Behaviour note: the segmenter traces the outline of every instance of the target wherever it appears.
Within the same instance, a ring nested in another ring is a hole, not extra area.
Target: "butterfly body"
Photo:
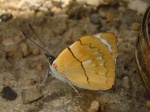
[[[57,58],[50,64],[50,68],[53,75],[55,77],[60,80],[64,82],[68,82],[71,84],[80,88],[92,90],[106,90],[111,88],[114,83],[115,75],[115,65],[117,54],[117,45],[116,38],[113,33],[100,33],[90,36],[86,36],[82,37],[70,46],[61,52]]]
[[[66,82],[65,78],[63,77],[65,76],[63,76],[56,71],[55,67],[54,67],[50,65],[50,69],[52,73],[52,77],[53,76],[58,79],[64,82]]]

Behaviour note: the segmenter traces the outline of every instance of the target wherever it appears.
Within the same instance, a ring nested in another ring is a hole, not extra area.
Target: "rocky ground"
[[[3,112],[130,112],[128,111],[137,112],[148,112],[150,107],[149,98],[148,94],[145,90],[145,88],[139,76],[135,60],[134,51],[135,46],[140,27],[140,24],[144,13],[149,4],[149,0],[108,0],[75,0],[77,1],[69,0],[18,0],[0,0],[0,74],[0,89],[1,93],[0,102],[0,111]],[[91,35],[100,32],[108,31],[113,32],[116,34],[118,42],[118,54],[116,66],[116,76],[115,83],[112,89],[105,91],[93,91],[76,88],[80,93],[76,93],[72,87],[58,80],[51,76],[48,77],[44,85],[40,85],[43,81],[49,67],[48,61],[44,55],[45,52],[35,45],[20,32],[21,30],[41,46],[47,49],[53,55],[57,57],[62,50],[73,43],[79,38],[86,35]],[[43,46],[40,42],[35,34],[27,24],[31,24],[34,29],[45,45]]]

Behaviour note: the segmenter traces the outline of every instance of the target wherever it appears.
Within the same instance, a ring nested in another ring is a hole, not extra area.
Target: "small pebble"
[[[36,12],[36,16],[39,17],[41,17],[45,15],[44,12],[38,11],[40,12]]]
[[[130,81],[128,76],[125,76],[123,79],[122,84],[125,89],[125,90],[129,90],[131,88]]]
[[[28,16],[31,16],[29,17],[34,16],[35,16],[36,12],[33,10],[32,10],[28,12]]]
[[[6,86],[2,89],[1,94],[2,98],[6,99],[7,100],[12,100],[16,99],[17,95],[15,91],[10,88],[9,86]]]
[[[97,101],[92,101],[89,109],[88,108],[88,112],[98,112],[100,105],[101,104]]]
[[[42,7],[40,7],[39,10],[43,12],[48,13],[49,12],[48,8]]]
[[[138,23],[132,23],[131,28],[132,30],[137,31],[140,29],[140,24]]]
[[[86,3],[89,5],[95,6],[99,6],[100,4],[100,0],[86,0]]]
[[[92,14],[90,17],[90,19],[91,23],[96,24],[100,24],[100,16],[97,14]]]
[[[11,1],[7,3],[7,8],[10,9],[15,10],[16,8],[16,3]]]
[[[43,70],[43,64],[39,63],[41,64],[39,64],[36,66],[36,70],[40,72]]]
[[[53,14],[57,14],[61,13],[61,9],[57,7],[53,7],[51,10],[51,12],[55,13]]]
[[[22,49],[21,49],[23,57],[25,57],[29,55],[30,53],[30,49],[28,45],[24,43],[22,45]]]
[[[9,13],[3,13],[5,14],[1,14],[0,17],[0,21],[5,22],[6,22],[13,18],[13,15]]]
[[[150,101],[148,101],[146,102],[146,106],[150,111]]]
[[[43,96],[40,91],[36,88],[31,88],[33,89],[26,89],[22,90],[21,94],[23,103],[26,104],[26,103],[30,103],[41,98]]]
[[[47,7],[49,9],[53,7],[52,1],[45,1],[43,5],[42,3],[43,7]]]
[[[40,53],[40,49],[38,48],[34,48],[36,49],[33,49],[32,53],[35,55],[39,55]]]
[[[29,4],[30,8],[30,9],[37,10],[40,6],[41,8],[42,2],[41,0],[36,1],[38,0],[31,0],[33,1],[29,0],[27,0],[25,1]]]
[[[3,40],[2,44],[6,46],[13,45],[14,43],[14,39],[12,38],[8,38],[4,40]]]

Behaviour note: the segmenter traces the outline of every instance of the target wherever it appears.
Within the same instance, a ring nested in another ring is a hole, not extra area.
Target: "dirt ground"
[[[139,31],[142,18],[145,10],[149,3],[149,0],[145,0],[136,2],[128,0],[117,0],[113,1],[109,0],[104,1],[98,4],[93,1],[91,4],[90,0],[86,3],[79,0],[68,2],[70,0],[62,0],[61,4],[58,0],[32,0],[32,3],[27,0],[16,0],[10,1],[4,0],[0,0],[0,53],[0,88],[1,94],[4,87],[9,85],[18,96],[12,100],[0,97],[0,112],[132,112],[149,112],[148,105],[146,108],[146,104],[150,99],[140,78],[139,75],[135,60],[134,50]],[[71,86],[56,79],[50,75],[46,80],[43,86],[40,86],[49,68],[49,64],[44,54],[45,52],[35,45],[20,32],[21,30],[38,44],[44,48],[48,48],[48,52],[57,57],[61,51],[70,45],[82,36],[96,34],[96,33],[109,31],[116,34],[118,43],[118,55],[116,65],[116,71],[115,84],[110,90],[102,91],[93,91],[76,88],[79,92],[77,94]],[[43,46],[40,42],[35,34],[27,24],[31,24],[34,29],[45,45]]]

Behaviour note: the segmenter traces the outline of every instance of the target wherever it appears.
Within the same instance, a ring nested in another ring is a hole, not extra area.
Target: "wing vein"
[[[75,57],[71,49],[70,48],[69,46],[68,49],[76,60],[79,62],[80,62],[82,68],[83,68],[85,76],[86,76],[87,80],[88,84],[89,83],[89,79],[87,75],[83,65],[81,61]]]

